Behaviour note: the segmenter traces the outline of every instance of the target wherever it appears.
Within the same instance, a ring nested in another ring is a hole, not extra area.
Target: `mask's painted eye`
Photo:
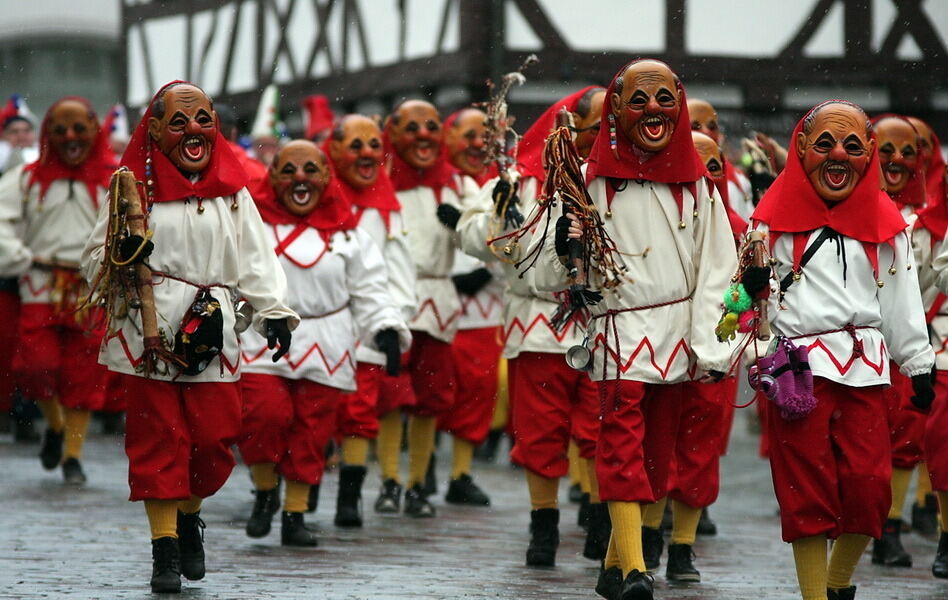
[[[414,121],[412,121],[406,126],[405,130],[410,133],[416,133],[419,131],[420,127],[418,123]]]
[[[437,122],[432,120],[428,120],[426,124],[427,129],[431,132],[435,132],[439,130],[440,126]]]
[[[904,157],[909,158],[914,157],[916,153],[913,147],[909,146],[905,146],[907,147],[904,147],[902,153]]]
[[[295,166],[291,163],[288,163],[282,168],[281,173],[283,174],[292,175],[294,174],[296,170]]]
[[[656,99],[659,104],[666,107],[668,106],[672,106],[675,104],[676,100],[673,94],[667,90],[661,89],[656,95]]]
[[[864,147],[859,143],[854,141],[846,142],[845,148],[846,152],[850,155],[855,156],[859,156],[864,155],[866,151]]]
[[[357,151],[361,150],[363,146],[363,143],[361,139],[355,138],[350,144],[350,149]]]
[[[315,163],[309,162],[304,166],[304,171],[308,174],[314,174],[319,173],[320,169]]]
[[[372,138],[369,142],[369,146],[374,150],[381,148],[381,141],[377,138]]]

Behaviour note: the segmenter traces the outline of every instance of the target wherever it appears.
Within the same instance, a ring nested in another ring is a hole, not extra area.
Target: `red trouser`
[[[279,473],[287,479],[314,485],[320,483],[326,462],[325,449],[336,428],[336,413],[342,392],[338,389],[304,379],[296,380],[258,373],[247,373],[242,375],[240,384],[243,398],[243,419],[239,447],[245,464],[275,463]]]
[[[116,373],[116,386],[124,397],[127,406],[125,448],[129,461],[130,500],[181,500],[196,496],[204,498],[213,495],[225,483],[236,462],[229,447],[239,439],[241,422],[241,396],[239,382],[178,383]]]
[[[20,300],[17,292],[0,290],[0,312],[6,325],[0,328],[0,413],[8,413],[12,407],[12,395],[16,384],[13,366],[14,358],[17,349],[18,327],[14,325],[19,323]]]
[[[489,432],[497,395],[497,366],[501,354],[502,346],[499,340],[497,327],[459,330],[452,345],[456,379],[458,383],[454,408],[439,419],[439,428],[449,432],[454,436],[477,445],[484,441]]]
[[[906,407],[911,406],[910,399],[914,394],[910,378],[900,373],[896,364],[892,363],[890,367],[890,377],[892,385],[884,391],[887,404],[887,414],[892,452],[892,466],[901,469],[911,469],[924,460],[922,444],[925,433],[926,415]]]
[[[358,402],[365,406],[371,404],[375,410],[375,428],[376,436],[378,427],[377,418],[395,410],[399,410],[415,404],[415,397],[407,367],[408,363],[408,352],[402,354],[401,373],[395,377],[389,376],[382,366],[362,362],[358,362],[356,371],[357,387],[356,395],[361,396]],[[358,425],[363,428],[368,427],[367,420],[361,420]]]
[[[701,383],[693,382],[682,383],[681,409],[680,422],[675,450],[673,486],[668,496],[693,508],[704,508],[711,505],[718,496],[720,479],[719,469],[724,421],[726,417],[726,405],[733,406],[727,394],[732,387],[729,379],[718,382]]]
[[[924,440],[925,460],[930,476],[933,489],[939,492],[948,492],[948,371],[938,370],[935,387],[936,397],[926,421]]]
[[[408,372],[415,398],[415,404],[406,407],[411,414],[424,417],[437,417],[452,409],[455,402],[456,384],[451,345],[420,331],[412,331],[413,340],[409,355]]]
[[[22,304],[20,311],[18,352],[14,362],[20,388],[26,398],[33,400],[45,400],[56,396],[64,407],[77,409],[98,410],[104,405],[107,369],[98,363],[98,352],[103,331],[98,329],[91,333],[86,332],[83,326],[77,324],[72,314],[55,314],[51,304]]]
[[[806,417],[790,421],[783,419],[774,407],[768,407],[769,453],[776,496],[779,504],[784,541],[790,542],[807,537],[824,534],[833,539],[849,532],[879,538],[891,504],[891,454],[886,416],[886,403],[883,386],[851,387],[817,377],[814,381],[814,393],[817,399],[816,408]]]
[[[356,369],[356,380],[357,390],[352,393],[341,394],[338,403],[336,418],[337,434],[342,437],[357,437],[373,439],[378,435],[378,405],[382,391],[379,384],[386,376],[383,367],[368,363],[358,362]]]
[[[601,500],[652,503],[666,496],[680,420],[682,384],[651,384],[628,380],[609,380],[598,383],[602,419],[596,457],[596,470]]]
[[[586,373],[572,369],[567,365],[563,354],[523,352],[508,361],[508,381],[512,412],[513,433],[515,440],[511,458],[516,463],[543,477],[556,478],[566,475],[568,471],[568,449],[570,436],[577,442],[582,458],[594,458],[599,426],[598,417],[599,402],[596,387]]]
[[[735,404],[737,399],[738,385],[738,377],[743,374],[743,370],[738,370],[738,374],[732,377],[727,377],[720,382],[723,406],[724,414],[722,425],[722,434],[720,454],[723,456],[727,453],[736,410]]]

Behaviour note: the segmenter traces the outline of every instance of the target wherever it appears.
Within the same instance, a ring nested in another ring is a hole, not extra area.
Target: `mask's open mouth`
[[[372,180],[376,175],[378,167],[378,163],[374,159],[368,158],[360,158],[355,162],[356,171],[359,177],[366,180]]]
[[[292,199],[294,203],[300,206],[305,206],[309,203],[312,196],[312,190],[310,186],[304,183],[300,183],[295,185],[293,188]]]
[[[425,162],[434,158],[435,157],[436,149],[435,145],[429,140],[420,140],[415,142],[413,150],[415,155],[420,161]]]
[[[81,159],[86,147],[84,143],[76,141],[68,141],[63,146],[63,155],[66,161],[73,163],[77,162]]]
[[[823,179],[829,188],[836,190],[840,190],[845,188],[849,182],[851,175],[850,169],[847,165],[839,163],[829,163],[824,167],[823,174]]]
[[[907,175],[907,170],[905,166],[892,162],[890,162],[883,170],[884,177],[887,185],[891,187],[900,184]]]
[[[207,150],[204,139],[199,136],[190,136],[185,139],[182,145],[182,152],[185,159],[194,162],[199,162],[204,158]]]
[[[652,141],[659,141],[664,137],[667,128],[665,119],[659,116],[644,118],[642,122],[642,129],[645,137]]]

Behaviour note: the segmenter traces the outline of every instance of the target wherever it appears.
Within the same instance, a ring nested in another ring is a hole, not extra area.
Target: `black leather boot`
[[[82,468],[80,461],[74,457],[70,457],[62,463],[62,472],[65,483],[71,485],[82,485],[86,483],[87,479]]]
[[[595,503],[590,505],[589,510],[589,518],[586,538],[583,552],[583,556],[592,560],[604,560],[608,544],[612,529],[607,503]]]
[[[170,537],[162,537],[152,541],[153,571],[150,583],[152,593],[180,593],[181,589],[179,548],[177,539]]]
[[[670,544],[668,548],[668,556],[666,568],[666,579],[670,581],[687,582],[700,582],[700,573],[693,565],[694,554],[691,545],[683,544]]]
[[[279,487],[269,490],[254,490],[255,500],[251,515],[246,524],[246,532],[249,537],[256,538],[262,538],[269,534],[273,516],[279,509],[280,505],[279,496]]]
[[[607,600],[616,600],[620,592],[623,581],[621,569],[618,567],[610,567],[608,570],[601,567],[595,590],[601,597]]]
[[[937,578],[948,579],[948,532],[942,532],[940,536],[939,542],[932,568],[933,575]]]
[[[490,499],[482,489],[474,483],[472,477],[468,474],[463,474],[456,479],[452,479],[449,483],[449,487],[445,497],[446,502],[451,504],[475,506],[490,506]]]
[[[633,570],[628,575],[623,582],[616,600],[654,600],[653,591],[653,582],[650,576],[637,570]]]
[[[186,578],[193,581],[203,579],[205,575],[205,553],[203,547],[205,524],[200,517],[200,513],[186,514],[179,511],[177,520],[178,542],[180,551],[181,569],[181,574]]]
[[[57,432],[47,429],[44,435],[39,455],[43,468],[47,470],[55,469],[62,462],[64,436],[64,432]]]
[[[827,596],[828,600],[854,600],[855,598],[856,586],[851,586],[845,589],[835,590],[827,589]]]
[[[436,461],[434,452],[431,455],[423,484],[423,491],[425,496],[431,496],[437,493]]]
[[[394,513],[398,513],[400,510],[402,491],[402,486],[393,479],[388,479],[383,482],[377,499],[374,505],[375,512],[383,514]]]
[[[304,521],[303,513],[296,513],[282,512],[281,540],[281,544],[285,546],[314,547],[318,545],[318,541],[315,533],[306,528]]]
[[[363,523],[361,490],[367,470],[365,466],[353,465],[345,465],[340,470],[336,512],[334,522],[337,527],[362,527]]]
[[[888,566],[907,567],[912,567],[912,558],[903,548],[900,537],[901,533],[900,523],[899,519],[887,519],[884,525],[881,538],[873,541],[872,558],[872,563]]]
[[[530,527],[531,539],[526,554],[526,566],[535,566],[551,567],[555,565],[555,557],[559,542],[559,535],[558,528],[560,513],[558,509],[540,509],[531,511],[531,520]]]
[[[428,499],[428,495],[425,493],[424,488],[421,484],[415,484],[412,488],[408,489],[405,494],[405,504],[404,513],[409,516],[417,518],[432,518],[436,516],[436,512],[435,508]]]
[[[577,514],[577,525],[583,529],[587,529],[589,525],[589,508],[591,504],[590,499],[590,493],[582,493],[579,504],[579,508]]]
[[[320,484],[310,485],[306,513],[313,513],[317,510],[320,490]]]
[[[911,526],[914,530],[923,535],[931,536],[936,534],[938,530],[938,506],[935,494],[926,494],[923,506],[913,502],[912,509]]]
[[[661,530],[642,526],[642,533],[643,555],[646,568],[649,572],[654,572],[659,568],[664,547],[664,540]]]
[[[703,508],[696,533],[702,536],[715,536],[717,533],[717,527],[715,522],[711,519],[707,508]]]

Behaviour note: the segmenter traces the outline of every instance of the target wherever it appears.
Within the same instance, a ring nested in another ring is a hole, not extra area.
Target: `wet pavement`
[[[377,470],[371,468],[365,489],[366,527],[360,530],[340,530],[332,525],[337,474],[327,473],[317,514],[306,518],[320,529],[320,547],[307,550],[279,546],[279,515],[269,537],[257,541],[246,537],[242,528],[252,503],[246,467],[238,466],[227,485],[204,506],[208,575],[202,582],[186,582],[181,598],[246,600],[315,598],[328,600],[451,599],[557,600],[593,598],[597,566],[581,556],[583,534],[575,524],[576,507],[566,502],[566,485],[562,487],[561,543],[556,568],[544,570],[524,568],[529,505],[522,473],[503,462],[495,465],[476,464],[475,478],[492,497],[491,508],[453,507],[437,497],[438,518],[429,521],[373,514],[371,508],[377,493]],[[45,473],[35,456],[38,446],[13,445],[8,436],[0,436],[0,535],[0,599],[71,598],[87,600],[149,598],[150,548],[147,524],[141,503],[127,503],[126,464],[120,437],[91,434],[84,461],[90,483],[80,490],[64,487],[58,472]],[[798,598],[790,547],[781,542],[767,463],[757,458],[755,443],[739,414],[729,455],[723,460],[723,493],[711,512],[721,531],[717,537],[698,539],[695,549],[703,583],[670,587],[660,574],[656,577],[656,599],[740,600]],[[867,554],[856,572],[859,600],[945,600],[948,596],[948,581],[933,579],[929,573],[936,541],[910,533],[903,538],[917,565],[910,569],[885,569],[871,565]],[[451,447],[445,438],[440,455],[442,494]]]

